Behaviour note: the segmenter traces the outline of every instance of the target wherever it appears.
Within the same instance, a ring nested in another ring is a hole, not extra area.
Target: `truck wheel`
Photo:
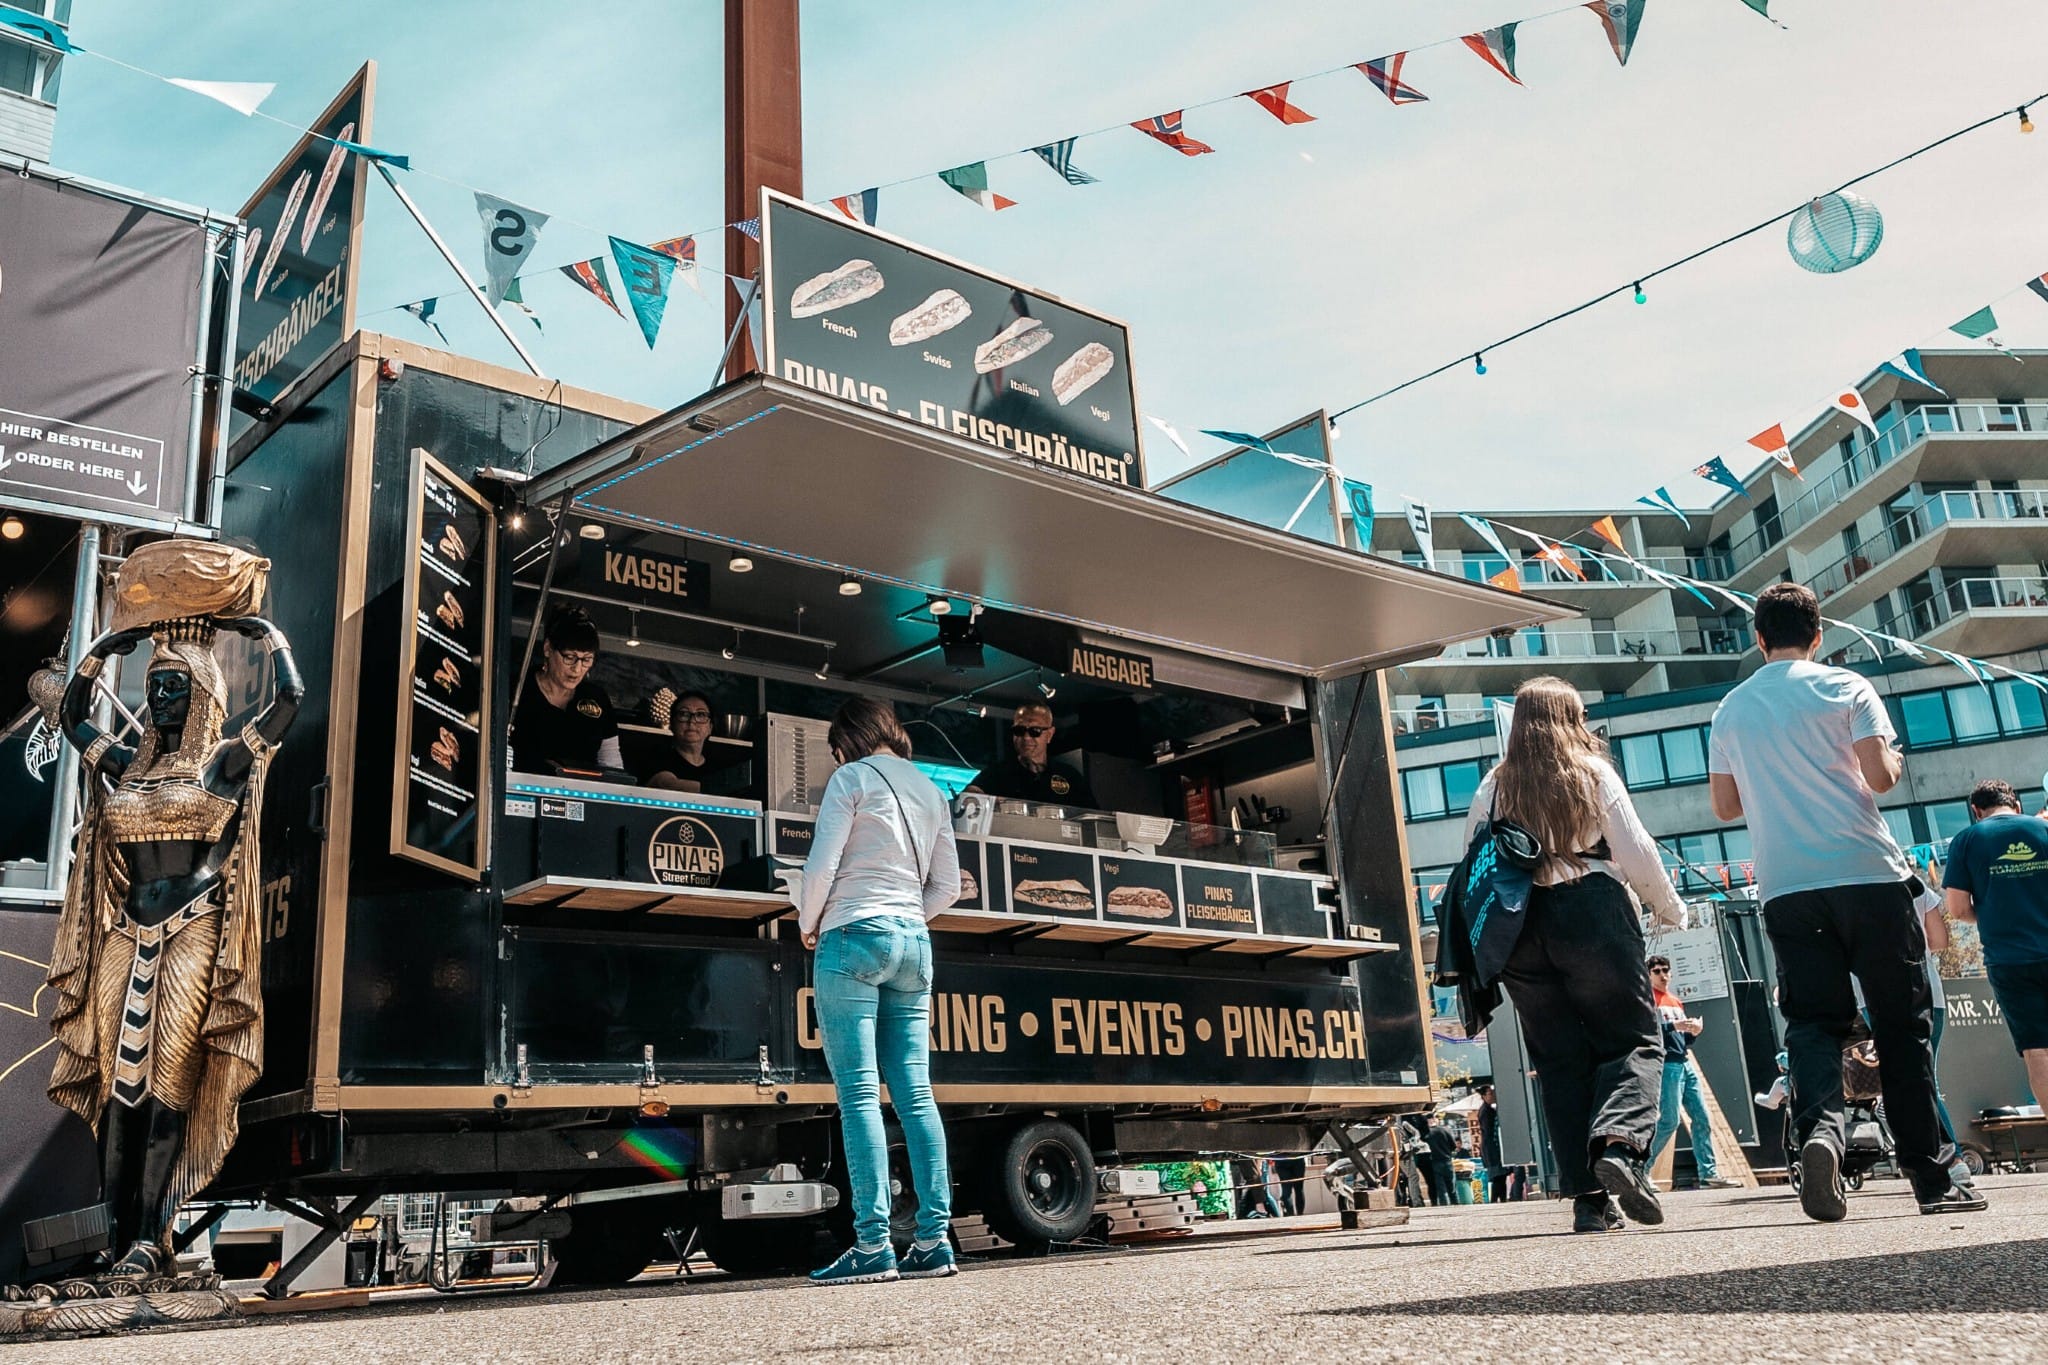
[[[1959,1149],[1959,1158],[1973,1176],[1985,1174],[1988,1169],[1987,1153],[1984,1149],[1968,1144],[1960,1144]]]
[[[816,1245],[819,1222],[815,1217],[724,1220],[712,1212],[699,1229],[699,1246],[719,1269],[737,1278],[783,1275],[808,1271],[826,1262],[818,1256]]]
[[[889,1230],[892,1244],[899,1255],[907,1252],[915,1236],[919,1206],[905,1143],[900,1133],[891,1125],[887,1138],[888,1177],[890,1192]],[[830,1177],[839,1194],[839,1202],[826,1216],[827,1225],[841,1249],[853,1245],[854,1221],[851,1191],[846,1165],[842,1160],[836,1166]]]
[[[1072,1241],[1082,1235],[1093,1216],[1097,1183],[1095,1166],[1087,1140],[1070,1124],[1060,1119],[1040,1118],[1021,1126],[995,1155],[994,1166],[989,1170],[983,1213],[991,1231],[1022,1248],[1037,1250],[1051,1243]]]
[[[549,1241],[548,1251],[558,1264],[552,1283],[559,1286],[605,1286],[625,1284],[640,1273],[656,1258],[660,1228],[645,1210],[618,1205],[594,1205],[570,1209],[572,1227],[568,1236]]]

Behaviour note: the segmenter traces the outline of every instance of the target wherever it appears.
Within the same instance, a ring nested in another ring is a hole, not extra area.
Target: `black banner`
[[[1065,673],[1134,690],[1150,690],[1154,687],[1153,661],[1148,657],[1075,642],[1069,646]]]
[[[209,255],[208,229],[190,218],[27,169],[0,177],[0,500],[47,504],[93,517],[167,529],[190,514],[194,380]]]
[[[413,453],[410,554],[403,588],[411,608],[403,650],[399,725],[400,783],[393,797],[392,851],[462,875],[479,876],[488,861],[488,821],[478,817],[488,806],[490,723],[492,588],[495,518],[488,501],[421,449]]]
[[[1084,969],[1067,964],[943,956],[936,966],[931,1015],[932,1078],[935,1084],[1032,1083],[1054,1091],[1061,1085],[1252,1086],[1358,1085],[1366,1083],[1365,1030],[1355,986],[1347,979],[1199,976]],[[814,1004],[808,987],[798,998],[798,1043],[812,1063],[823,1070]]]
[[[367,63],[241,211],[251,230],[246,248],[231,379],[239,389],[266,403],[274,399],[351,332],[353,321],[358,247],[367,177],[374,173],[361,157],[335,145],[334,138],[362,144],[369,140],[375,66]],[[247,428],[254,419],[237,408],[231,415],[231,440]]]
[[[1144,487],[1128,336],[1123,324],[960,264],[795,200],[768,193],[765,197],[762,235],[768,327],[766,370],[773,376],[1106,483]]]

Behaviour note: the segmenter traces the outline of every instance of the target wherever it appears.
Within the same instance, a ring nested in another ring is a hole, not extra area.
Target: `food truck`
[[[766,195],[752,374],[663,413],[366,332],[352,335],[234,444],[219,529],[271,558],[271,609],[314,687],[271,771],[265,831],[267,1061],[217,1192],[268,1198],[339,1231],[384,1193],[426,1190],[519,1196],[567,1281],[625,1280],[654,1257],[662,1230],[687,1228],[718,1265],[741,1273],[804,1264],[843,1179],[831,1086],[784,874],[801,865],[831,761],[827,719],[854,692],[891,700],[924,768],[955,800],[964,890],[937,919],[931,1061],[963,1210],[1026,1247],[1069,1242],[1086,1228],[1104,1170],[1200,1152],[1307,1150],[1333,1122],[1425,1106],[1433,1079],[1383,672],[1452,642],[1569,616],[1552,603],[1428,572],[1147,491],[1128,335],[1116,321],[777,195]],[[579,772],[522,760],[510,722],[548,620],[568,607],[586,612],[603,639],[592,673],[620,720],[622,768]],[[1009,717],[1030,702],[1052,712],[1056,759],[1085,773],[1100,809],[1005,799],[967,789],[1009,753]],[[717,771],[680,788],[645,785],[679,698],[704,699]]]

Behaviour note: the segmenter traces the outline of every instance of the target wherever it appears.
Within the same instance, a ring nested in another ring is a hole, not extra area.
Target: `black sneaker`
[[[1646,1171],[1644,1162],[1620,1147],[1610,1144],[1603,1155],[1593,1163],[1593,1174],[1631,1221],[1647,1225],[1660,1225],[1665,1217],[1657,1193]]]
[[[1803,1210],[1812,1219],[1825,1222],[1842,1221],[1846,1216],[1848,1209],[1840,1172],[1840,1155],[1824,1138],[1811,1138],[1801,1147],[1798,1158],[1800,1170],[1799,1195]]]
[[[1573,1233],[1602,1233],[1622,1230],[1625,1226],[1625,1219],[1611,1198],[1603,1193],[1575,1197]]]
[[[1988,1208],[1988,1200],[1971,1184],[1958,1184],[1935,1200],[1918,1202],[1920,1213],[1929,1215],[1979,1211]]]

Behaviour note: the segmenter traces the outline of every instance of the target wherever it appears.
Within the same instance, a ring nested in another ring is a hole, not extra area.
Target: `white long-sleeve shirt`
[[[1600,812],[1598,829],[1583,830],[1572,852],[1591,850],[1604,838],[1611,856],[1607,859],[1583,859],[1584,871],[1578,871],[1560,857],[1547,857],[1534,876],[1536,885],[1556,885],[1594,871],[1609,876],[1632,890],[1640,901],[1649,906],[1661,923],[1682,923],[1684,916],[1683,904],[1663,866],[1655,844],[1638,817],[1624,783],[1609,763],[1598,761],[1592,763]],[[1476,793],[1465,823],[1461,847],[1468,847],[1481,822],[1491,817],[1494,802],[1495,774],[1490,771]]]
[[[860,920],[885,916],[926,921],[958,900],[960,888],[958,854],[948,803],[935,785],[910,762],[885,752],[841,766],[826,785],[799,891],[799,927],[805,934],[819,934]]]

